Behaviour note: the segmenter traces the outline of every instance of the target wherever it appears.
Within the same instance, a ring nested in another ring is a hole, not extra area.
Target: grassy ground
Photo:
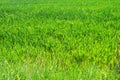
[[[76,0],[77,1],[69,0],[28,0],[30,1],[24,0],[1,0],[0,3],[0,79],[3,80],[120,80],[120,74],[118,73],[118,69],[117,65],[120,64],[120,6],[120,0]]]

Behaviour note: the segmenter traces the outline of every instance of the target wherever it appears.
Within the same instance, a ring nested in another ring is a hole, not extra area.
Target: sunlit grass
[[[114,1],[104,0],[97,1],[97,0],[90,1],[86,0],[81,1],[81,0],[74,1],[72,0],[55,0],[49,1],[45,0],[45,1],[41,0],[33,1],[35,0],[25,1],[27,0],[21,1],[11,0],[2,0],[0,4],[0,79],[5,80],[47,80],[104,80],[118,80],[120,79],[118,71],[118,64],[120,64],[120,58],[119,60],[120,52],[120,11],[119,0]]]

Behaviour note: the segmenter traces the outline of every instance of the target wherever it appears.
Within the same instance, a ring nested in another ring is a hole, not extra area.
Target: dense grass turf
[[[0,79],[5,80],[120,80],[120,76],[119,71],[118,64],[120,64],[120,1],[118,0],[74,0],[33,0],[0,0]]]

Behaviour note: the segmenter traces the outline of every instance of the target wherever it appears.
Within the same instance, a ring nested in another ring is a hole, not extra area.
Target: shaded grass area
[[[61,80],[81,80],[79,79],[88,80],[116,80],[120,79],[117,66],[119,63],[120,47],[119,49],[120,41],[120,7],[119,5],[120,1],[111,1],[107,0],[97,1],[96,0],[90,1],[85,1],[87,0],[81,1],[80,0],[73,2],[72,0],[68,1],[44,1],[40,2],[39,0],[35,2],[35,1],[22,2],[13,0],[13,2],[9,2],[9,0],[3,0],[0,6],[0,65],[0,79],[10,79],[15,80],[13,79],[24,80],[40,80],[38,79],[45,80],[43,79],[54,80],[58,79]]]

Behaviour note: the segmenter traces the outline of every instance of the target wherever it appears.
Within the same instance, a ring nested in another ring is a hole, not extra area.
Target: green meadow
[[[120,0],[0,0],[0,80],[120,80]]]

